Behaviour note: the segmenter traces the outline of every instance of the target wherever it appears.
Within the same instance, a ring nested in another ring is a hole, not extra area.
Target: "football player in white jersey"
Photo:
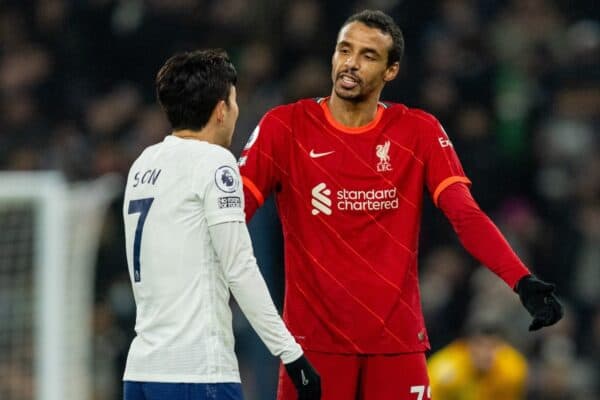
[[[219,50],[206,50],[178,54],[169,59],[159,71],[156,79],[157,97],[174,130],[161,142],[146,148],[132,166],[128,175],[123,212],[125,224],[127,259],[137,310],[136,335],[131,344],[124,374],[124,400],[167,400],[242,399],[239,370],[235,353],[229,297],[231,292],[253,327],[272,354],[280,357],[297,388],[299,399],[320,399],[320,378],[303,354],[302,350],[285,326],[274,305],[256,262],[245,222],[242,185],[234,156],[228,150],[238,115],[236,99],[236,71],[225,53]]]

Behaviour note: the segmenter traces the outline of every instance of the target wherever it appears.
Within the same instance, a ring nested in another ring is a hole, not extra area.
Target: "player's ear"
[[[399,62],[394,62],[394,63],[387,67],[384,73],[384,77],[383,78],[385,82],[389,82],[393,80],[397,77],[399,70],[400,65]]]
[[[226,111],[225,106],[226,108],[226,104],[224,100],[219,100],[215,107],[213,111],[213,119],[214,117],[217,123],[222,123],[224,120]]]

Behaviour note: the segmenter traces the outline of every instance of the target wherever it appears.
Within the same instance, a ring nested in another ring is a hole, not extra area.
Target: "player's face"
[[[235,86],[231,86],[228,101],[229,104],[225,103],[224,112],[224,132],[226,147],[230,146],[235,128],[236,123],[239,115],[239,108],[237,102],[237,97],[236,90]]]
[[[355,102],[360,102],[375,96],[379,96],[386,82],[393,80],[398,73],[399,62],[388,66],[388,52],[393,46],[392,37],[376,28],[371,28],[360,22],[353,22],[341,28],[337,41],[335,51],[332,58],[332,77],[334,88],[334,94],[342,99]]]

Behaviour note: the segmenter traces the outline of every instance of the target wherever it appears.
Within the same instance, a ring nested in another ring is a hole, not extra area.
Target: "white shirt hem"
[[[229,383],[227,382],[242,383],[239,374],[224,374],[202,375],[184,375],[178,374],[174,375],[166,374],[155,374],[133,373],[125,373],[122,381],[150,382],[173,383]]]

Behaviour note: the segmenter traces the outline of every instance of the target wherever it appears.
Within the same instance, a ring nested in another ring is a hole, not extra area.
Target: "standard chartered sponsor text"
[[[389,189],[353,190],[344,189],[337,191],[337,208],[342,211],[371,211],[395,209],[399,208],[399,200],[397,197],[397,188],[391,188]]]

